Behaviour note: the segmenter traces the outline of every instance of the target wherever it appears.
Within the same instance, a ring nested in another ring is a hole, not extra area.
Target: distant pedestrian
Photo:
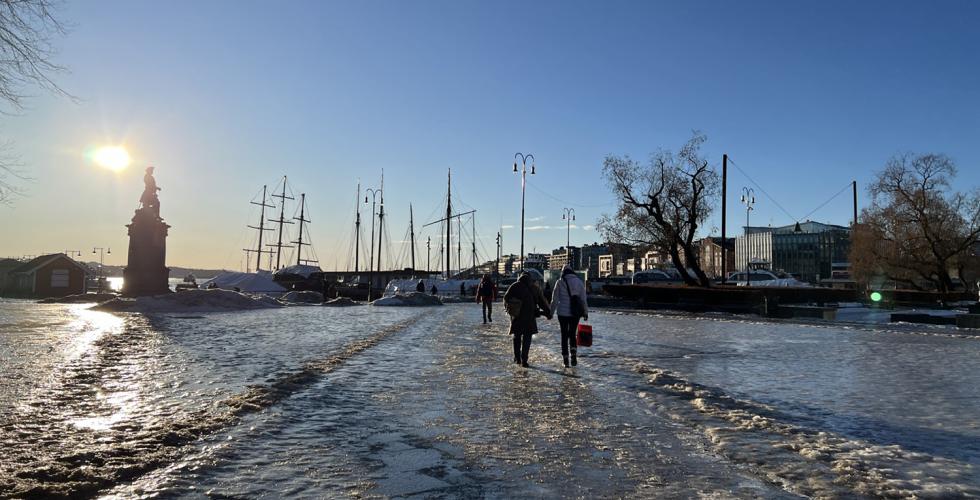
[[[529,273],[523,272],[515,283],[510,286],[504,296],[504,300],[511,318],[510,333],[513,337],[514,361],[528,368],[528,357],[532,336],[538,332],[536,320],[539,310],[550,320],[552,315],[550,306],[541,293],[539,288],[536,292]]]
[[[462,281],[460,285],[460,293],[461,297],[465,296],[466,294],[465,285],[465,281]]]
[[[565,266],[562,271],[562,276],[555,284],[552,301],[552,312],[557,314],[561,332],[561,350],[565,367],[577,365],[577,355],[576,332],[580,318],[588,320],[588,310],[585,285],[569,266]]]
[[[425,291],[425,286],[424,281],[420,279],[417,284],[416,289],[417,293],[424,293]]]
[[[433,284],[431,289],[431,293],[433,296],[438,295],[438,292],[437,288],[435,284]]]
[[[492,323],[492,306],[497,294],[497,287],[486,273],[484,274],[477,289],[476,297],[476,301],[482,304],[481,306],[483,317],[483,323]]]

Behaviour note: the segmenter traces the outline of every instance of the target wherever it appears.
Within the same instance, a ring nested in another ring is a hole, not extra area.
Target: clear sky
[[[307,192],[314,245],[324,269],[347,268],[357,181],[376,188],[383,168],[391,239],[404,240],[411,202],[419,225],[442,211],[447,168],[453,167],[455,194],[466,207],[476,208],[481,253],[492,256],[497,226],[504,226],[504,252],[518,252],[521,180],[511,172],[514,152],[533,152],[538,164],[527,191],[527,250],[548,251],[565,243],[562,207],[576,208],[573,245],[601,240],[591,225],[614,201],[600,174],[606,154],[628,154],[642,160],[659,148],[677,149],[696,128],[708,135],[705,152],[719,169],[723,152],[775,199],[759,193],[752,224],[785,225],[808,214],[854,179],[862,186],[890,156],[904,151],[947,153],[959,164],[962,188],[980,187],[980,2],[571,2],[366,1],[362,2],[180,2],[68,1],[58,15],[72,26],[56,59],[71,70],[56,80],[80,101],[39,94],[19,116],[0,116],[0,136],[9,140],[34,181],[25,185],[27,195],[0,209],[0,255],[16,256],[74,248],[90,258],[92,246],[111,246],[110,263],[125,263],[126,225],[138,203],[143,166],[156,165],[163,217],[170,225],[168,265],[239,268],[257,216],[249,202],[263,186],[288,175],[296,193]],[[109,144],[124,144],[135,160],[120,174],[91,164],[85,152]],[[736,194],[751,182],[737,168],[730,169],[729,233],[737,233],[745,219]],[[848,191],[809,217],[824,222],[847,224],[852,213]],[[721,228],[718,212],[707,230]]]

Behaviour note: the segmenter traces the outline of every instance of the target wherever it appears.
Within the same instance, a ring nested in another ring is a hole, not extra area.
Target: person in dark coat
[[[460,293],[461,297],[465,296],[466,294],[465,286],[465,282],[461,282],[460,287]]]
[[[492,323],[492,306],[497,294],[497,290],[496,286],[487,274],[484,274],[477,289],[476,298],[476,302],[481,303],[484,324],[488,323],[488,321]]]
[[[424,281],[420,279],[417,284],[416,291],[420,293],[424,293],[425,292],[425,288]]]
[[[532,336],[538,332],[536,318],[539,309],[550,320],[552,315],[550,306],[540,290],[536,290],[531,281],[530,274],[522,273],[517,282],[510,286],[504,296],[505,302],[520,302],[520,307],[517,315],[511,317],[510,333],[513,337],[514,355],[515,363],[519,363],[524,367],[528,367],[528,357]]]
[[[431,289],[431,294],[434,296],[438,295],[438,291],[436,286],[434,283]]]

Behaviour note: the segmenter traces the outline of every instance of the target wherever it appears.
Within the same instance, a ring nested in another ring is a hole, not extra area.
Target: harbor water
[[[112,314],[87,310],[87,306],[3,300],[0,309],[0,497],[255,497],[582,498],[609,497],[707,498],[892,497],[947,498],[980,496],[980,339],[945,328],[774,322],[726,316],[677,316],[594,310],[595,346],[581,349],[579,367],[562,369],[556,322],[545,322],[532,347],[529,370],[514,365],[502,307],[494,324],[483,325],[475,303],[426,308],[312,306],[206,314]]]

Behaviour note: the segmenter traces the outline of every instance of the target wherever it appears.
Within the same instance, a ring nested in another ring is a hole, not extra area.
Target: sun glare
[[[107,146],[99,148],[95,153],[94,160],[96,164],[103,167],[117,172],[123,170],[130,164],[131,160],[129,154],[123,147],[115,146]]]

